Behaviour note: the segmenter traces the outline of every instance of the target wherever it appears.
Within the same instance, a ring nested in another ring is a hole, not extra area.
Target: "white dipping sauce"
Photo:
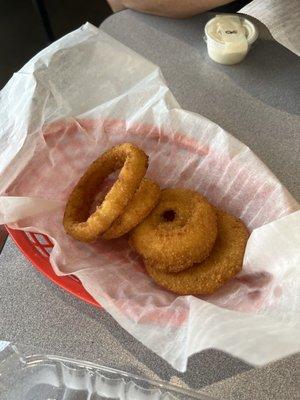
[[[210,58],[219,63],[230,65],[241,62],[245,57],[249,50],[251,45],[258,37],[258,33],[254,24],[245,18],[237,15],[227,14],[217,15],[206,24],[205,31],[207,42],[207,49]]]

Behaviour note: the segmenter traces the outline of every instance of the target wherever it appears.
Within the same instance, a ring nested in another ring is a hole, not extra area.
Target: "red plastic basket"
[[[49,255],[53,246],[53,245],[47,236],[42,234],[21,231],[12,229],[6,226],[7,231],[18,247],[25,256],[35,267],[38,270],[53,282],[71,294],[84,301],[94,306],[101,308],[100,304],[96,302],[84,288],[81,283],[76,277],[71,275],[67,276],[60,276],[56,275],[49,261]],[[146,323],[157,323],[159,327],[163,318],[169,318],[168,313],[169,313],[168,309],[161,314],[157,315],[157,313],[148,315]],[[175,326],[181,325],[186,318],[186,313],[184,312],[178,314],[176,319],[174,321]]]
[[[46,235],[16,230],[6,227],[7,231],[18,247],[25,256],[38,270],[54,283],[75,296],[96,307],[101,307],[90,295],[84,288],[79,280],[75,277],[71,275],[69,276],[59,276],[55,274],[49,260],[49,256],[52,249],[53,245]]]
[[[54,271],[50,263],[49,258],[53,245],[47,236],[40,234],[33,233],[16,230],[6,227],[10,235],[18,247],[25,256],[40,272],[53,282],[78,298],[96,307],[101,307],[84,288],[79,280],[74,276],[57,276]],[[180,147],[190,152],[201,156],[205,155],[211,151],[208,146],[200,143],[194,138],[182,134],[178,132],[162,132],[160,128],[153,126],[139,123],[128,128],[126,121],[110,119],[102,122],[102,130],[107,134],[112,134],[117,131],[120,132],[126,132],[131,135],[147,137],[162,143],[164,141],[168,142],[171,138]],[[60,129],[68,130],[70,135],[78,129],[78,121],[73,119],[71,120],[54,122],[45,129],[46,134],[53,130],[57,135]],[[88,119],[82,119],[79,124],[87,131],[94,128],[97,121]],[[179,315],[178,323],[185,319],[185,315]],[[153,319],[161,319],[160,316],[153,315]],[[228,161],[224,159],[224,170]],[[215,157],[220,157],[217,153]]]

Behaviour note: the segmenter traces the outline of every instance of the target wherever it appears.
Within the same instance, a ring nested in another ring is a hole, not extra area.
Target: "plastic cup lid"
[[[246,40],[249,45],[250,45],[257,39],[258,35],[257,29],[253,23],[249,20],[245,18],[235,14],[223,14],[221,15],[217,15],[206,24],[205,28],[205,32],[206,36],[215,41],[221,44],[231,43]]]

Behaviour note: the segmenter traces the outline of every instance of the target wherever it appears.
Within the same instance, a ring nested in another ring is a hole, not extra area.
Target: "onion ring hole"
[[[174,210],[170,209],[165,211],[164,211],[161,216],[164,221],[166,222],[170,222],[174,221],[174,220],[176,217],[176,212]]]

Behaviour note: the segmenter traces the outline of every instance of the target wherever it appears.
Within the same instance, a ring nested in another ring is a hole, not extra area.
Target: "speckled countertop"
[[[245,63],[230,69],[211,63],[207,58],[202,35],[207,15],[183,21],[173,21],[126,11],[111,17],[102,24],[102,29],[160,66],[170,88],[181,105],[185,108],[206,116],[219,124],[251,147],[281,180],[295,196],[299,198],[300,182],[300,165],[297,161],[300,148],[299,137],[299,102],[297,98],[295,84],[297,63],[294,55],[271,40],[259,41]],[[136,373],[154,379],[163,379],[175,384],[200,390],[218,399],[245,400],[243,399],[270,400],[297,399],[296,366],[300,359],[298,354],[258,369],[218,351],[209,350],[193,356],[189,361],[187,373],[180,374],[129,335],[103,310],[92,307],[66,293],[38,273],[18,250],[9,238],[0,256],[0,339],[15,342],[26,353],[49,353],[87,360]]]

